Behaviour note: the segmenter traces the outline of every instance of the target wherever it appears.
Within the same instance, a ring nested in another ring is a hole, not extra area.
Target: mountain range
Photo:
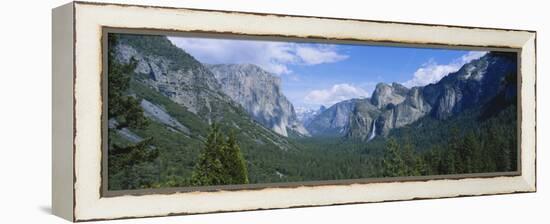
[[[153,162],[136,164],[131,175],[122,171],[108,175],[114,190],[126,185],[123,181],[135,183],[131,188],[139,188],[150,183],[157,183],[167,187],[188,186],[187,178],[191,175],[212,123],[218,123],[222,132],[234,132],[247,163],[250,183],[347,179],[385,176],[382,165],[387,139],[394,138],[402,145],[410,145],[419,151],[436,146],[434,150],[427,151],[422,157],[430,158],[431,168],[425,174],[444,174],[470,171],[451,170],[443,159],[455,158],[455,154],[446,154],[446,144],[455,134],[450,126],[459,126],[461,133],[483,128],[474,133],[486,149],[480,164],[488,164],[482,171],[514,170],[514,153],[509,146],[515,144],[515,100],[517,96],[516,57],[512,54],[491,52],[466,64],[457,71],[449,74],[436,83],[409,88],[397,83],[378,83],[370,97],[344,100],[326,108],[312,109],[296,108],[281,91],[281,79],[258,66],[250,64],[203,64],[184,50],[177,47],[164,36],[120,34],[117,39],[112,56],[120,64],[135,63],[136,67],[126,94],[136,98],[150,124],[144,129],[124,128],[109,134],[109,141],[120,145],[136,143],[146,139],[152,139],[154,147],[159,151],[159,157]],[[108,123],[115,126],[118,118],[111,118]],[[407,138],[412,136],[414,141],[409,144]]]
[[[321,135],[341,136],[366,140],[374,136],[387,136],[392,129],[402,127],[412,123],[425,116],[430,116],[437,119],[443,120],[473,107],[486,104],[501,92],[511,88],[503,81],[511,76],[515,76],[517,67],[513,55],[502,53],[489,53],[484,56],[465,65],[457,71],[446,76],[436,83],[425,86],[408,88],[398,83],[387,84],[379,82],[370,98],[352,99],[337,103],[330,107],[310,121],[306,127],[312,134]]]
[[[257,122],[279,134],[287,137],[290,131],[302,136],[309,136],[308,132],[297,118],[296,113],[292,104],[284,95],[281,90],[281,79],[277,76],[271,74],[255,65],[249,64],[222,64],[218,65],[209,65],[208,67],[212,72],[222,86],[222,91],[243,107],[250,115]]]
[[[175,47],[165,37],[158,37],[166,49],[170,49],[171,55],[160,55],[161,49],[150,50],[143,42],[143,38],[133,38],[129,36],[117,46],[117,58],[124,62],[134,58],[137,62],[136,73],[146,75],[145,83],[170,99],[210,122],[214,112],[213,108],[221,103],[234,106],[239,105],[254,121],[280,135],[285,137],[336,136],[366,140],[372,139],[376,136],[387,136],[391,130],[410,124],[425,116],[431,116],[438,119],[444,119],[476,105],[484,104],[502,90],[502,81],[506,74],[514,73],[516,69],[515,57],[502,53],[490,53],[465,65],[457,71],[446,76],[438,82],[424,86],[408,88],[398,83],[378,83],[370,98],[351,99],[336,103],[328,108],[323,107],[318,110],[302,110],[298,115],[293,105],[281,91],[281,79],[253,64],[202,64],[183,50]]]

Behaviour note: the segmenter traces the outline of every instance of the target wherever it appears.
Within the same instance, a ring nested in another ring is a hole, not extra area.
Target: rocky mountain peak
[[[251,79],[260,80],[274,85],[280,88],[281,82],[280,77],[274,75],[264,70],[258,66],[253,64],[210,64],[206,66],[212,71],[218,80],[223,83],[222,81],[227,81],[226,79],[230,78]]]
[[[320,108],[319,114],[312,119],[307,123],[306,127],[309,132],[313,135],[322,136],[341,136],[345,135],[350,118],[350,117],[355,109],[356,103],[359,99],[350,99],[335,104],[328,108],[324,109],[324,107]]]
[[[297,119],[304,125],[302,126],[307,126],[311,121],[314,118],[325,110],[327,109],[323,106],[321,106],[317,109],[300,107],[296,108],[295,108]]]
[[[392,83],[391,85],[384,83],[378,83],[372,95],[371,99],[371,103],[379,108],[383,108],[390,103],[396,105],[404,101],[407,94],[409,90],[401,84],[397,83]]]
[[[446,119],[470,108],[486,104],[501,92],[507,90],[502,86],[507,77],[515,77],[517,68],[513,54],[501,53],[489,53],[479,59],[474,60],[464,66],[456,72],[449,74],[436,83],[409,89],[398,83],[378,83],[370,99],[352,100],[343,101],[332,106],[312,120],[307,127],[311,134],[326,133],[326,130],[333,130],[344,127],[343,133],[331,131],[337,135],[368,140],[376,136],[389,134],[390,130],[410,124],[425,116],[432,116],[436,119]]]
[[[135,71],[141,82],[175,102],[184,106],[188,110],[208,120],[212,118],[212,109],[217,102],[230,102],[231,100],[220,91],[220,86],[213,74],[204,66],[192,56],[172,44],[167,38],[162,36],[148,35],[143,36],[135,35],[120,35],[115,50],[115,59],[123,63],[127,63],[132,59],[136,60],[137,64]]]
[[[233,100],[241,105],[251,116],[257,122],[279,134],[284,136],[288,136],[290,131],[298,134],[307,136],[309,133],[298,120],[293,106],[281,91],[281,81],[279,77],[272,74],[255,65],[249,64],[220,64],[216,65],[207,65],[221,85],[221,90]]]

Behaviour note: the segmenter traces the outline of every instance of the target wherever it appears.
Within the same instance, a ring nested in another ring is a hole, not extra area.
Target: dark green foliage
[[[228,109],[219,124],[219,133],[228,133],[234,128],[233,121],[241,128],[235,134],[242,156],[245,160],[249,183],[262,183],[350,179],[376,177],[434,175],[487,172],[512,171],[516,170],[516,136],[515,107],[513,105],[487,119],[479,121],[479,110],[472,110],[443,121],[437,120],[427,117],[405,127],[393,131],[387,139],[395,139],[391,145],[385,138],[377,138],[369,142],[346,140],[339,138],[310,138],[288,139],[287,149],[282,149],[262,136],[270,133],[242,118],[245,114],[237,114]],[[136,172],[149,175],[140,178],[150,178],[153,187],[179,187],[197,184],[190,181],[210,132],[209,125],[196,115],[137,81],[131,81],[132,93],[164,107],[168,113],[191,129],[191,135],[170,131],[163,125],[153,121],[145,130],[133,130],[141,136],[149,136],[154,138],[159,150],[158,162],[154,163],[155,170],[147,166],[136,166]],[[397,161],[384,164],[383,159]],[[384,166],[392,167],[388,172]],[[222,183],[222,178],[216,183]]]
[[[150,186],[153,182],[150,177],[142,177],[136,176],[136,167],[152,161],[158,156],[158,151],[151,146],[152,138],[148,138],[136,143],[132,143],[121,141],[117,141],[112,137],[117,131],[125,128],[140,129],[146,128],[148,124],[147,118],[143,115],[143,111],[139,104],[139,100],[128,95],[127,92],[130,86],[130,81],[136,65],[134,59],[128,64],[121,64],[115,61],[112,56],[113,52],[109,51],[110,56],[108,62],[108,119],[116,121],[112,123],[109,128],[108,159],[109,185],[109,189],[129,189],[146,187]],[[110,35],[109,42],[110,46],[116,45],[117,38]]]
[[[228,172],[228,174],[231,178],[230,184],[245,184],[249,183],[248,177],[248,173],[246,165],[246,162],[241,153],[241,151],[236,138],[235,132],[232,130],[229,135],[225,147],[226,145],[224,156],[224,164],[225,168]]]
[[[152,184],[148,177],[135,176],[144,173],[142,172],[135,172],[142,169],[136,169],[136,166],[143,165],[144,162],[154,160],[158,155],[158,151],[150,147],[152,139],[150,138],[137,143],[125,146],[114,144],[110,147],[108,165],[109,169],[116,172],[109,172],[115,176],[119,176],[119,178],[112,178],[113,183],[109,182],[110,186],[120,186],[121,189],[126,189],[141,188],[149,186]]]
[[[210,111],[189,112],[184,106],[175,103],[165,95],[146,84],[145,80],[151,78],[146,74],[132,74],[136,63],[131,60],[129,64],[120,64],[111,60],[112,54],[109,60],[109,118],[115,118],[120,125],[109,130],[109,186],[110,190],[233,184],[331,180],[382,177],[434,175],[511,171],[517,170],[517,127],[516,106],[512,98],[515,84],[515,74],[507,75],[502,93],[481,107],[473,108],[444,120],[440,120],[427,116],[402,128],[392,130],[389,136],[376,138],[368,142],[334,137],[286,138],[276,134],[254,122],[244,110],[236,104],[219,101],[211,105]],[[188,54],[174,46],[165,37],[149,35],[121,35],[118,40],[133,47],[142,54],[170,58],[172,70],[201,69],[200,64]],[[188,128],[190,132],[181,132],[154,120],[146,120],[138,103],[142,98],[162,108],[175,119]],[[146,138],[142,142],[132,143],[119,133],[124,127],[137,135]],[[210,122],[218,123],[211,128]]]
[[[216,125],[213,125],[211,130],[208,136],[202,151],[200,155],[196,166],[192,174],[191,181],[192,184],[197,186],[218,185],[227,184],[229,177],[227,176],[222,163],[225,146],[224,138],[219,129]]]
[[[427,174],[428,170],[425,163],[423,158],[415,152],[410,143],[400,146],[395,139],[391,138],[387,142],[387,146],[384,152],[381,169],[382,171],[381,177],[393,177],[414,176],[418,176]]]
[[[108,117],[117,119],[118,124],[115,128],[120,129],[128,127],[133,128],[142,128],[147,126],[147,120],[143,115],[143,111],[139,103],[138,99],[127,95],[126,91],[129,87],[130,80],[136,65],[135,61],[133,60],[128,64],[121,64],[109,59],[108,88]]]
[[[218,125],[213,124],[197,163],[191,177],[191,184],[197,186],[225,185],[228,184],[248,184],[248,175],[245,161],[242,156],[234,134],[232,134],[226,139],[224,135],[222,134]]]
[[[461,131],[452,119],[449,122],[451,127],[449,133],[452,133],[447,141],[443,141],[437,144],[433,144],[430,150],[421,154],[426,162],[430,175],[472,173],[496,172],[517,171],[517,151],[515,106],[510,106],[493,117],[481,123],[477,123],[477,128],[472,128],[464,129],[470,126],[464,122]],[[440,133],[445,130],[439,130],[435,129],[434,134]]]
[[[404,176],[406,172],[406,166],[404,160],[403,162],[402,154],[400,150],[399,146],[395,140],[396,139],[389,139],[387,145],[382,162],[383,162],[382,169],[382,176],[389,177]]]

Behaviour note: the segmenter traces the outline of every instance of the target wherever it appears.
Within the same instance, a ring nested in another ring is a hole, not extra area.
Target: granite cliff
[[[249,64],[221,64],[219,65],[209,65],[208,67],[221,85],[221,90],[233,100],[241,105],[255,121],[283,136],[288,136],[290,131],[302,136],[309,136],[308,132],[298,120],[293,105],[284,95],[281,90],[281,82],[280,78],[270,73],[255,65]]]
[[[408,88],[398,83],[387,84],[379,82],[370,98],[346,100],[333,105],[313,119],[307,126],[308,131],[314,135],[332,135],[369,140],[379,135],[384,136],[388,135],[390,130],[410,124],[425,116],[431,116],[437,119],[444,120],[463,111],[473,107],[486,104],[504,90],[503,84],[508,75],[515,74],[517,69],[514,56],[503,53],[490,53],[465,65],[457,71],[446,76],[438,82],[424,86]]]

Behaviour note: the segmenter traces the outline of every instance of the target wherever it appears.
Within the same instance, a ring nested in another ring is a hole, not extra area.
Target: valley
[[[218,124],[222,133],[234,133],[246,165],[249,183],[265,183],[433,175],[513,171],[517,169],[517,130],[516,55],[493,52],[464,65],[457,71],[446,76],[436,83],[409,88],[397,83],[378,83],[370,97],[348,99],[318,110],[298,111],[281,90],[281,79],[253,64],[203,64],[183,50],[175,46],[165,36],[119,34],[111,44],[110,64],[134,64],[123,95],[136,99],[148,124],[144,127],[109,127],[109,155],[123,157],[117,150],[147,141],[142,150],[147,153],[153,152],[157,156],[122,164],[114,163],[118,169],[109,169],[109,189],[114,190],[193,186],[192,177],[203,148],[208,141],[212,124]],[[123,123],[130,118],[113,116],[109,120],[109,124]]]

